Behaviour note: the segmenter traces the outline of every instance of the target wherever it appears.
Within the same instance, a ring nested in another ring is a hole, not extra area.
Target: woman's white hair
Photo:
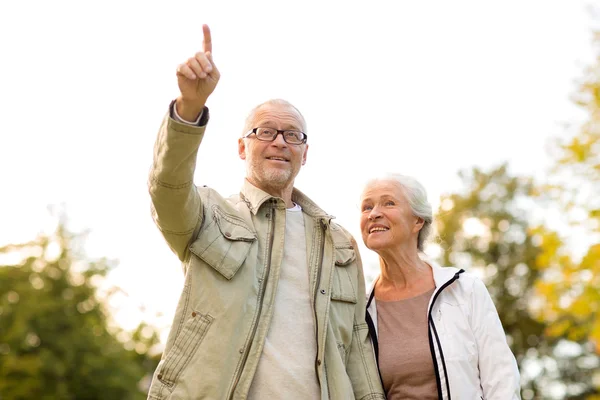
[[[422,184],[412,177],[395,173],[386,173],[376,178],[370,179],[367,183],[365,187],[367,187],[374,183],[382,181],[391,181],[397,184],[401,189],[406,197],[412,212],[415,216],[424,220],[423,226],[418,234],[417,245],[418,250],[423,252],[424,244],[430,235],[432,227],[433,219],[432,207],[427,198],[427,194],[426,190]]]
[[[306,121],[300,111],[296,107],[286,100],[280,99],[270,99],[260,104],[252,109],[247,117],[245,121],[244,128],[242,135],[246,134],[249,131],[254,128],[253,124],[254,125],[256,114],[262,107],[269,105],[277,105],[281,106],[288,107],[293,114],[295,114],[295,117],[300,125],[302,132],[306,133],[307,127]]]

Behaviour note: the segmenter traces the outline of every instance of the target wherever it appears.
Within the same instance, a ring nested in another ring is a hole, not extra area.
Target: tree
[[[13,399],[146,399],[143,379],[156,367],[158,360],[147,352],[158,340],[157,333],[150,327],[141,325],[133,332],[125,332],[110,325],[110,318],[100,297],[95,282],[104,277],[114,264],[105,259],[89,260],[77,249],[83,236],[70,234],[61,222],[53,235],[42,236],[29,243],[0,247],[0,398]],[[127,338],[122,342],[116,338]]]
[[[437,219],[437,225],[442,251],[442,262],[446,265],[455,265],[477,274],[483,279],[495,303],[512,349],[517,359],[522,376],[523,398],[557,398],[552,394],[557,388],[575,395],[591,390],[592,385],[581,365],[589,353],[577,345],[579,352],[575,355],[561,353],[561,335],[551,335],[550,324],[540,315],[545,308],[547,299],[540,296],[539,285],[543,282],[544,272],[539,266],[540,259],[545,255],[547,242],[543,238],[557,237],[555,233],[534,222],[531,216],[536,207],[536,186],[531,178],[510,176],[507,165],[503,165],[487,173],[475,168],[470,173],[460,173],[465,187],[464,191],[443,196]],[[575,390],[573,385],[579,385]]]
[[[544,252],[538,261],[539,267],[547,271],[548,278],[540,282],[539,289],[550,307],[544,315],[547,320],[553,323],[553,332],[559,335],[564,334],[577,341],[588,339],[594,343],[596,352],[600,354],[600,157],[600,51],[596,63],[587,70],[578,91],[574,97],[574,101],[587,115],[587,120],[577,127],[576,133],[566,140],[558,140],[554,155],[555,163],[550,175],[545,199],[556,203],[565,221],[578,235],[577,240],[586,244],[586,249],[577,254],[570,250],[573,242],[562,236],[541,236],[544,246]],[[600,35],[595,43],[600,44]]]
[[[600,227],[600,37],[597,33],[595,42],[597,54],[595,63],[586,70],[573,100],[586,116],[582,124],[573,124],[574,132],[568,138],[557,140],[553,155],[555,161],[541,200],[555,205],[570,233],[565,235],[537,233],[543,251],[536,261],[536,265],[543,273],[537,284],[538,293],[543,299],[545,306],[538,315],[549,325],[548,334],[557,337],[562,337],[571,342],[579,343],[586,348],[586,361],[582,363],[580,378],[585,382],[596,382],[576,391],[584,396],[600,400]]]

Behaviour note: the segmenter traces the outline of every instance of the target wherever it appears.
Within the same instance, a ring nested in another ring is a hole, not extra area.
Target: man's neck
[[[268,185],[260,185],[255,182],[252,179],[248,178],[247,179],[251,184],[265,192],[275,197],[278,197],[284,200],[286,204],[286,208],[294,208],[294,203],[292,200],[293,184],[293,180],[290,184],[283,188],[278,186]]]

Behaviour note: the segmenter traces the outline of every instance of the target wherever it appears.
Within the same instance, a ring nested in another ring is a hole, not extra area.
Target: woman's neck
[[[396,252],[380,252],[380,266],[381,274],[375,286],[377,299],[385,301],[391,301],[404,299],[414,297],[430,290],[435,287],[432,270],[430,266],[420,258],[417,251],[403,251],[399,248]]]

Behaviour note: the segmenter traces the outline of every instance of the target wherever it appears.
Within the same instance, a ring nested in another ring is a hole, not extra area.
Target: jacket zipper
[[[384,385],[379,365],[379,356],[378,339],[373,320],[368,310],[372,301],[374,297],[375,289],[373,288],[368,300],[366,307],[365,319],[368,326],[369,331],[373,346],[375,355],[378,374],[383,389]]]
[[[256,322],[253,327],[251,335],[247,345],[235,380],[229,395],[227,399],[231,400],[232,399],[247,361],[248,355],[254,339],[261,316],[265,290],[270,271],[273,245],[274,241],[275,217],[275,206],[271,210],[271,223],[272,228],[270,233],[269,248],[265,277],[263,280],[259,293],[260,300],[259,303],[259,307]]]
[[[315,320],[315,335],[317,348],[317,352],[315,358],[315,371],[318,381],[320,382],[318,371],[319,339],[318,324],[317,301],[317,295],[319,291],[320,282],[321,278],[322,265],[324,256],[325,238],[325,232],[327,227],[323,221],[324,220],[320,220],[320,224],[322,229],[322,234],[321,247],[319,256],[319,260],[317,274],[317,279],[315,287],[313,303],[314,304],[313,308]]]
[[[428,322],[430,326],[428,330],[429,342],[430,349],[433,361],[435,376],[436,374],[436,382],[438,390],[438,397],[442,400],[441,384],[440,373],[434,346],[433,344],[432,327],[434,332],[442,360],[443,371],[446,379],[446,387],[448,396],[448,400],[451,400],[449,381],[445,363],[442,349],[439,340],[433,319],[431,316],[431,312],[435,303],[441,292],[459,278],[459,275],[465,270],[461,269],[455,274],[453,278],[440,287],[440,288],[435,294],[428,312]]]

